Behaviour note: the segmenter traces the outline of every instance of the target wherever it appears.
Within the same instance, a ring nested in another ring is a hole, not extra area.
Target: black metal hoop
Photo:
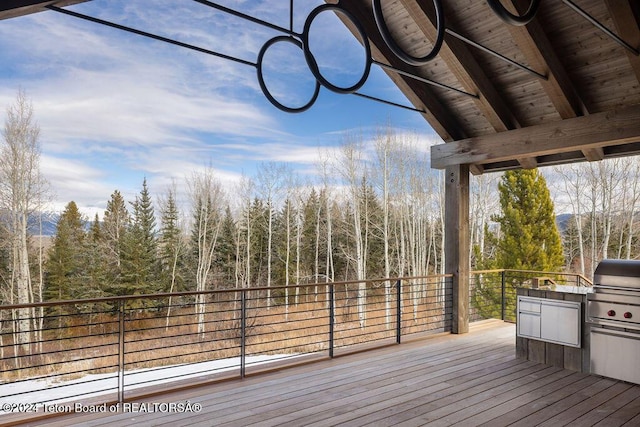
[[[264,80],[263,69],[263,62],[264,56],[269,47],[279,42],[286,42],[291,43],[302,49],[302,43],[296,39],[288,36],[276,36],[265,43],[262,47],[259,53],[256,66],[258,82],[265,97],[270,101],[272,105],[285,112],[292,113],[299,113],[308,110],[315,102],[319,94],[320,85],[318,81],[316,80],[314,92],[309,102],[303,106],[294,108],[286,106],[281,103],[272,96],[267,87]]]
[[[369,41],[365,31],[360,22],[350,13],[338,5],[326,4],[313,9],[306,19],[302,35],[304,53],[308,65],[312,73],[318,82],[331,91],[343,94],[348,94],[353,93],[362,87],[368,78],[371,67],[371,51]],[[314,19],[321,13],[326,11],[334,11],[342,14],[350,20],[358,32],[362,41],[365,51],[366,62],[364,71],[359,81],[353,85],[348,87],[343,87],[337,86],[328,81],[322,74],[309,46],[309,32]]]
[[[418,66],[424,65],[433,59],[440,51],[444,38],[445,32],[444,13],[441,0],[433,0],[436,13],[436,17],[437,35],[431,51],[426,55],[422,57],[416,57],[408,54],[397,45],[390,32],[386,23],[382,9],[381,0],[372,0],[372,5],[375,19],[379,32],[386,44],[397,57],[409,65]]]
[[[525,14],[520,16],[509,13],[500,2],[500,0],[487,0],[488,4],[497,16],[505,22],[514,26],[523,26],[529,23],[535,16],[539,8],[540,0],[532,0],[530,4],[529,8]]]

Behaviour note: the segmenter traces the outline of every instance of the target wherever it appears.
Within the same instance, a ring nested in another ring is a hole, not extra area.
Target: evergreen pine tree
[[[267,247],[267,227],[268,209],[261,199],[255,198],[251,206],[249,216],[251,223],[250,229],[251,231],[251,246],[249,250],[251,270],[251,279],[250,286],[266,286],[266,265],[267,259],[266,255]]]
[[[84,242],[86,237],[84,227],[85,222],[75,202],[71,201],[67,204],[58,221],[56,230],[46,267],[48,272],[45,293],[45,300],[65,300],[85,297],[84,291],[84,279],[86,265],[83,258],[83,252]]]
[[[160,290],[164,292],[176,292],[185,290],[185,276],[184,272],[186,264],[186,243],[180,225],[179,216],[179,212],[173,192],[169,192],[166,200],[161,208],[161,221],[159,241],[159,252],[161,275],[161,283]]]
[[[277,211],[273,223],[274,241],[272,249],[274,253],[272,272],[274,286],[281,286],[290,285],[295,282],[296,240],[296,209],[291,200],[288,198],[284,200],[282,208]],[[279,290],[273,292],[271,296],[278,297],[282,297],[285,293]]]
[[[325,258],[324,256],[326,251],[320,247],[319,224],[318,218],[322,211],[321,201],[315,189],[312,189],[306,202],[303,209],[303,224],[301,253],[302,277],[313,277],[312,281],[319,281],[318,275],[321,265],[316,266],[316,258],[320,263],[320,257]]]
[[[155,233],[156,226],[154,209],[148,189],[145,177],[140,194],[132,204],[133,213],[129,231],[124,240],[122,255],[122,278],[126,288],[126,294],[143,294],[156,292],[158,288],[158,281],[159,265],[157,261],[157,243]]]
[[[130,223],[130,219],[124,199],[119,191],[115,190],[107,204],[104,216],[103,227],[101,228],[103,253],[107,270],[104,287],[107,295],[123,295],[127,294],[127,290],[122,281],[122,270],[123,248]]]
[[[84,255],[86,270],[85,295],[89,298],[103,297],[106,293],[106,289],[105,285],[109,282],[108,260],[105,251],[104,233],[97,213],[90,226],[85,240],[84,251]]]
[[[505,172],[498,187],[501,207],[501,214],[493,219],[500,224],[500,232],[496,261],[500,268],[511,269],[520,269],[542,271],[558,271],[564,264],[562,244],[555,220],[554,207],[544,177],[536,170],[517,170]]]
[[[237,230],[236,222],[233,217],[230,207],[227,204],[221,226],[220,234],[218,239],[217,250],[217,256],[215,260],[215,269],[217,274],[220,278],[221,284],[215,288],[232,288],[235,283],[236,249],[236,240]]]
[[[372,186],[363,180],[361,189],[362,193],[361,202],[361,207],[363,214],[361,218],[362,223],[361,228],[362,232],[365,233],[365,254],[367,267],[366,272],[367,277],[384,277],[384,248],[382,236],[383,212],[380,202]]]

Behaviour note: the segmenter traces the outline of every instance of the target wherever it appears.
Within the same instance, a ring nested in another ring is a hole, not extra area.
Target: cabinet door
[[[521,336],[531,338],[540,338],[541,334],[541,328],[540,315],[535,313],[519,312],[517,321],[518,331],[518,335]]]
[[[541,339],[547,341],[575,347],[580,347],[580,308],[579,303],[553,303],[548,300],[543,302],[541,309]]]
[[[632,333],[620,331],[607,330],[600,327],[592,327],[590,332],[591,348],[590,373],[595,374],[640,384],[640,365],[638,362],[638,356],[640,353],[640,339],[636,333]]]

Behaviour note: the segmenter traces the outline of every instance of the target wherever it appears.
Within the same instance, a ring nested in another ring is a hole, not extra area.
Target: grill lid
[[[594,273],[594,287],[602,286],[626,288],[629,289],[640,290],[640,261],[636,260],[605,259],[601,261],[598,265]]]

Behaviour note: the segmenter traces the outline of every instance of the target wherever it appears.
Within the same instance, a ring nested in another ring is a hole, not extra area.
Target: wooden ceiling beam
[[[431,146],[431,167],[442,170],[448,166],[462,164],[485,164],[579,151],[594,153],[592,159],[599,155],[593,150],[604,147],[640,142],[640,105],[635,105],[626,108],[583,116],[494,134],[474,137],[463,140]]]
[[[512,110],[506,103],[484,71],[480,66],[465,43],[458,39],[447,34],[439,55],[463,87],[465,91],[479,95],[479,99],[475,100],[476,106],[497,132],[518,128],[520,125]],[[402,4],[412,17],[426,38],[433,42],[437,33],[435,12],[432,7],[428,9],[430,2],[419,2],[415,0],[401,0]],[[449,19],[445,19],[448,29],[450,26]]]
[[[517,159],[518,162],[523,169],[535,169],[538,165],[537,159],[534,157],[524,157],[526,158],[521,158]]]
[[[444,141],[463,139],[468,135],[461,123],[453,112],[439,100],[437,93],[426,84],[413,79],[385,69],[385,72],[401,90],[413,105],[418,109],[424,110],[423,116]],[[362,24],[371,44],[372,57],[378,61],[389,65],[394,68],[403,70],[415,75],[419,75],[419,70],[415,67],[409,66],[395,56],[386,45],[377,28],[370,2],[354,1],[340,2],[340,6],[349,12]],[[353,28],[348,21],[343,20],[349,29],[354,32]]]
[[[583,149],[582,152],[584,155],[586,160],[590,161],[590,162],[603,160],[605,157],[604,149],[601,147],[592,147],[594,148]]]
[[[21,16],[44,11],[46,10],[46,6],[54,4],[57,6],[62,7],[84,2],[90,0],[61,0],[57,1],[27,0],[5,0],[0,3],[0,20]]]
[[[634,9],[631,3],[632,0],[604,0],[616,28],[617,35],[636,50],[640,49],[640,26],[637,9],[638,7],[636,2],[636,9]],[[626,54],[635,73],[637,80],[640,81],[640,57],[625,49]]]
[[[507,25],[514,40],[527,60],[528,64],[539,72],[547,76],[547,80],[540,80],[540,84],[562,119],[566,119],[589,114],[589,109],[579,94],[561,61],[556,53],[539,20],[535,19],[525,26],[519,26]],[[530,4],[530,0],[509,0],[504,2],[516,8],[521,13],[525,13]]]

